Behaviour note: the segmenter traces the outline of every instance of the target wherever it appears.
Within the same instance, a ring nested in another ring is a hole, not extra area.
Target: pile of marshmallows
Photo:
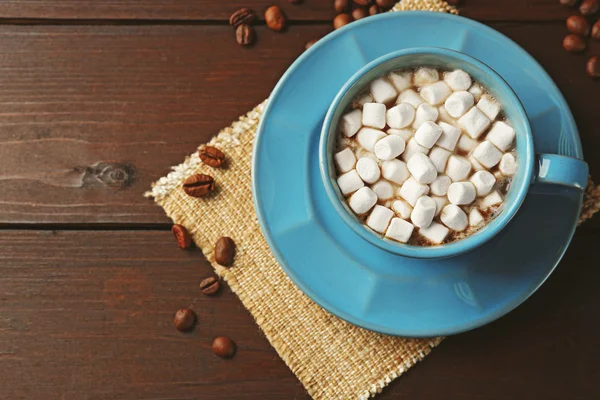
[[[444,72],[443,81],[435,68],[422,67],[415,71],[395,71],[370,83],[370,93],[355,99],[354,110],[342,116],[339,124],[342,134],[347,138],[356,136],[357,144],[355,151],[348,147],[333,156],[340,174],[336,182],[344,196],[349,196],[348,205],[359,216],[369,214],[366,223],[373,230],[399,242],[407,243],[417,226],[421,235],[433,243],[443,243],[451,230],[461,232],[468,228],[481,226],[485,220],[480,211],[500,206],[503,201],[502,195],[494,188],[497,181],[514,175],[518,164],[514,155],[511,151],[516,131],[504,121],[496,120],[502,107],[462,70]],[[488,170],[498,165],[495,175]],[[350,143],[354,139],[342,139],[341,143]],[[442,224],[433,220],[438,215]],[[390,207],[375,205],[379,202]],[[389,109],[385,104],[394,104]]]

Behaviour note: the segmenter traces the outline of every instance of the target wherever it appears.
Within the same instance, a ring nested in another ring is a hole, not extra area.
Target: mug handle
[[[556,154],[537,154],[537,170],[534,181],[535,183],[546,183],[559,185],[576,188],[582,191],[586,188],[588,178],[589,168],[587,163],[580,159]]]

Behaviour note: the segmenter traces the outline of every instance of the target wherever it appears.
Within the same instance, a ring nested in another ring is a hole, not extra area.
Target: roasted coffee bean
[[[206,146],[200,147],[199,152],[199,157],[203,163],[208,165],[212,167],[218,167],[222,166],[225,161],[225,155],[218,149],[212,146]],[[248,26],[248,28],[253,29]],[[238,36],[236,32],[236,37]]]
[[[346,12],[349,8],[349,0],[335,0],[334,3],[334,9],[337,11],[335,12],[341,13]]]
[[[376,0],[376,4],[381,8],[384,10],[386,10],[390,9],[395,5],[396,1],[397,0]]]
[[[354,20],[358,20],[369,16],[369,13],[367,9],[362,7],[360,7],[355,9],[354,9],[352,13],[352,18],[353,16]]]
[[[309,41],[305,44],[305,49],[307,50],[315,44],[319,39],[313,39]]]
[[[202,293],[208,296],[214,295],[215,294],[219,291],[220,287],[220,283],[217,277],[212,276],[202,280],[199,286]]]
[[[592,32],[591,34],[592,38],[596,40],[600,40],[600,20],[599,20],[597,21],[596,21],[592,28]]]
[[[192,238],[190,234],[187,229],[183,225],[176,224],[172,226],[172,232],[178,244],[181,249],[187,249],[191,247],[192,242]]]
[[[174,324],[177,330],[182,331],[187,331],[192,329],[194,325],[196,320],[196,316],[193,310],[185,308],[187,309],[180,309],[175,313],[174,320]]]
[[[561,4],[566,6],[573,7],[576,5],[579,0],[560,0],[560,2]]]
[[[334,18],[333,23],[334,29],[338,29],[352,22],[353,21],[351,16],[350,15],[345,13],[340,13],[342,14],[339,14]]]
[[[242,24],[237,27],[236,32],[236,40],[238,44],[245,46],[251,45],[254,41],[254,31],[252,27],[246,24]],[[212,166],[218,166],[217,164]]]
[[[375,5],[373,5],[369,8],[369,12],[368,10],[370,16],[378,14],[382,12],[382,11],[379,6]]]
[[[229,358],[233,357],[236,351],[236,345],[232,340],[225,336],[221,336],[214,339],[212,345],[213,353],[219,357],[224,358]]]
[[[215,261],[219,264],[223,266],[231,266],[233,262],[234,258],[235,250],[235,243],[231,238],[227,237],[221,237],[216,243],[214,253],[215,257]]]
[[[235,28],[242,24],[250,25],[256,21],[256,14],[250,9],[246,8],[242,8],[230,15],[229,23]]]
[[[593,14],[597,12],[600,8],[600,1],[598,0],[583,0],[579,8],[580,13],[585,16],[588,16]]]
[[[585,49],[586,45],[584,40],[579,36],[572,34],[570,34],[565,37],[563,41],[563,45],[564,49],[570,52],[581,52]]]
[[[353,0],[354,3],[358,6],[365,7],[370,6],[373,2],[373,0]]]
[[[183,183],[183,188],[184,192],[190,196],[199,198],[205,196],[213,191],[215,187],[215,183],[213,178],[211,176],[203,174],[196,174],[187,178]]]
[[[573,15],[568,17],[566,21],[566,25],[568,30],[577,35],[583,36],[587,36],[590,30],[590,26],[588,22],[584,17],[577,15]]]
[[[286,25],[286,20],[285,16],[282,11],[278,6],[271,6],[266,10],[265,15],[265,20],[269,28],[276,31],[280,31],[284,29]]]
[[[593,56],[587,61],[586,68],[587,75],[593,78],[599,78],[600,76],[600,65],[599,60],[597,56]]]

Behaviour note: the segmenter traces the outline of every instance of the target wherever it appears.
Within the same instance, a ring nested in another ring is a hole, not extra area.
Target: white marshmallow
[[[337,180],[338,187],[339,187],[343,195],[347,195],[356,191],[364,186],[364,183],[358,174],[356,170],[352,170],[348,172],[339,176]]]
[[[483,170],[474,173],[469,180],[475,187],[477,196],[480,197],[485,196],[489,194],[496,182],[496,178],[489,171]]]
[[[479,206],[482,210],[485,210],[493,206],[495,206],[499,205],[503,202],[503,198],[502,197],[498,191],[494,191],[480,201]]]
[[[444,207],[440,215],[440,220],[448,227],[456,231],[463,231],[468,225],[468,220],[467,216],[463,210],[459,207],[453,204],[449,204]]]
[[[442,128],[435,123],[430,121],[426,121],[419,127],[415,133],[414,138],[418,144],[429,149],[433,146],[442,134]]]
[[[365,103],[369,102],[373,102],[373,99],[370,93],[365,93],[361,95],[360,95],[356,98],[354,100],[352,104],[352,107],[356,109],[362,109]]]
[[[454,151],[454,150],[461,135],[461,130],[458,128],[445,122],[439,122],[438,126],[439,125],[442,129],[442,133],[438,140],[437,139],[436,145],[450,151]]]
[[[370,184],[374,183],[379,179],[381,174],[380,169],[376,161],[366,157],[363,157],[357,160],[356,166],[356,170],[361,179],[365,182]]]
[[[414,77],[414,82],[416,86],[421,86],[433,83],[439,80],[439,72],[435,68],[427,67],[421,67],[415,72]]]
[[[471,138],[467,135],[463,133],[460,138],[457,145],[458,145],[458,149],[465,152],[469,152],[476,148],[479,143],[478,141]]]
[[[436,169],[438,173],[444,173],[448,159],[452,153],[451,152],[440,147],[434,146],[428,155],[432,163]]]
[[[339,170],[343,173],[347,172],[353,169],[356,163],[356,158],[354,154],[350,148],[345,148],[343,151],[337,152],[334,156],[334,160]]]
[[[370,87],[370,91],[373,98],[377,103],[388,103],[394,100],[398,93],[394,87],[387,79],[382,77],[375,80],[371,82]]]
[[[425,102],[425,101],[418,93],[411,89],[409,89],[404,91],[399,95],[395,104],[408,103],[411,105],[416,109],[421,104]]]
[[[436,204],[436,211],[435,216],[438,216],[441,212],[445,205],[446,206],[449,202],[446,196],[430,196],[432,199]]]
[[[446,173],[454,182],[461,181],[465,179],[469,176],[471,169],[471,163],[464,157],[455,155],[451,155],[449,159],[446,168]]]
[[[459,205],[467,205],[473,202],[476,196],[476,190],[474,185],[470,182],[454,182],[449,186],[447,196],[449,200],[452,204]]]
[[[391,128],[400,129],[405,127],[411,124],[415,117],[415,110],[411,104],[407,103],[401,103],[389,109],[386,114],[386,119],[387,123]]]
[[[412,137],[414,132],[412,129],[408,128],[406,129],[389,129],[387,130],[387,134],[391,135],[395,135],[401,137],[406,143]]]
[[[435,122],[438,118],[439,112],[436,108],[426,103],[422,103],[417,109],[412,127],[418,129],[424,122],[429,121]]]
[[[499,168],[503,175],[511,176],[516,173],[517,166],[517,162],[514,155],[511,153],[507,153],[502,156],[502,157],[499,164]]]
[[[432,194],[436,196],[446,196],[449,187],[452,182],[449,176],[441,175],[436,178],[436,180],[430,184],[430,189]]]
[[[430,197],[426,196],[421,196],[418,200],[415,205],[411,214],[411,220],[413,224],[417,227],[422,228],[427,228],[431,223],[435,215],[436,209],[436,203]]]
[[[452,90],[458,91],[459,90],[467,90],[471,87],[472,81],[470,75],[463,71],[458,69],[444,74],[444,80]]]
[[[449,229],[442,225],[436,222],[432,222],[428,228],[421,228],[418,233],[430,241],[437,244],[441,244],[446,238],[449,233]]]
[[[481,143],[475,148],[473,152],[473,156],[477,161],[488,169],[493,167],[498,164],[503,154],[490,142],[486,140]]]
[[[410,238],[415,227],[411,223],[399,218],[393,218],[387,230],[386,231],[385,236],[391,239],[404,243],[406,243]]]
[[[420,153],[416,153],[407,163],[408,169],[415,180],[422,184],[428,184],[433,182],[437,177],[437,171],[435,167],[428,156],[424,154]]]
[[[479,100],[483,94],[483,91],[481,87],[476,83],[475,83],[467,90],[474,96],[475,100],[475,101],[479,101]]]
[[[501,106],[493,99],[487,95],[483,95],[477,103],[477,107],[491,120],[495,120],[501,110]]]
[[[475,171],[479,171],[486,170],[486,168],[477,161],[473,156],[469,156],[468,159],[472,166]]]
[[[370,228],[379,233],[384,233],[394,215],[393,211],[388,208],[378,205],[376,205],[371,212],[368,218],[366,223]]]
[[[438,106],[439,120],[447,123],[453,123],[455,122],[453,118],[449,115],[444,105]]]
[[[414,207],[418,199],[422,196],[427,194],[429,190],[428,186],[420,183],[413,177],[411,177],[405,181],[398,191],[398,194],[412,206]]]
[[[371,128],[364,127],[359,130],[357,137],[359,144],[366,150],[373,153],[375,144],[381,139],[387,135],[383,131]]]
[[[366,187],[362,187],[351,196],[348,202],[350,207],[357,215],[361,215],[367,212],[376,204],[377,200],[377,196],[370,188]]]
[[[412,73],[405,71],[393,71],[388,74],[389,80],[394,86],[398,92],[402,92],[404,90],[409,88],[412,84]]]
[[[397,215],[406,220],[409,219],[413,209],[413,207],[409,205],[406,201],[402,200],[395,200],[392,204],[392,208],[395,212]]]
[[[410,176],[406,163],[402,161],[395,159],[383,161],[381,168],[383,178],[400,185],[404,183]]]
[[[343,116],[340,121],[340,127],[343,133],[347,137],[351,137],[355,135],[362,126],[361,122],[362,120],[362,114],[361,110],[356,109],[348,113]]]
[[[474,104],[474,99],[473,95],[466,91],[458,91],[449,96],[444,105],[449,115],[455,118],[458,118],[464,115]]]
[[[416,142],[415,138],[412,138],[407,142],[406,147],[402,155],[402,157],[405,162],[411,159],[414,154],[418,153],[427,154],[429,150],[429,149],[420,145]]]
[[[491,122],[477,107],[473,107],[457,121],[466,131],[472,138],[476,139],[490,126]]]
[[[394,189],[391,183],[384,180],[380,180],[371,186],[371,188],[375,193],[377,195],[378,199],[383,201],[391,199],[394,195]]]
[[[433,105],[438,105],[444,102],[452,93],[452,89],[443,81],[439,81],[426,86],[421,89],[420,94],[426,101]]]
[[[363,107],[362,120],[362,124],[369,127],[381,129],[385,127],[386,123],[386,108],[385,104],[375,103],[365,103]]]
[[[364,157],[372,159],[373,161],[377,162],[379,161],[375,155],[375,154],[361,147],[357,147],[355,150],[355,154],[358,160],[359,159]]]
[[[484,218],[480,212],[477,208],[472,208],[469,214],[469,225],[475,227],[480,225],[484,222]]]
[[[515,130],[511,126],[501,121],[499,121],[494,123],[494,124],[487,135],[485,139],[489,141],[502,151],[507,151],[512,145],[513,141],[515,137]]]
[[[374,147],[374,152],[377,157],[382,160],[390,160],[395,158],[402,154],[405,149],[406,144],[404,140],[398,136],[394,135],[388,135],[377,142]]]

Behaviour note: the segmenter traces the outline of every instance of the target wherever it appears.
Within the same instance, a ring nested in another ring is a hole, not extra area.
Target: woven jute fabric
[[[444,338],[416,339],[387,336],[356,327],[328,313],[313,302],[296,287],[281,268],[268,246],[261,232],[253,205],[251,189],[251,154],[257,127],[265,105],[265,101],[213,138],[210,144],[221,149],[227,156],[227,167],[215,169],[202,164],[197,152],[188,157],[167,176],[160,179],[148,193],[175,223],[184,225],[191,233],[196,244],[249,311],[273,347],[302,383],[313,398],[326,400],[341,399],[366,399],[374,395],[428,354]],[[208,197],[199,199],[188,196],[181,189],[182,180],[195,173],[211,174],[217,182],[216,192]],[[235,242],[237,247],[234,264],[231,268],[223,268],[214,261],[213,251],[215,243],[220,236],[230,236]],[[426,0],[403,0],[394,10],[416,9],[457,13],[455,9],[440,1]],[[591,184],[586,194],[586,200],[582,217],[589,218],[600,206],[600,191]]]

